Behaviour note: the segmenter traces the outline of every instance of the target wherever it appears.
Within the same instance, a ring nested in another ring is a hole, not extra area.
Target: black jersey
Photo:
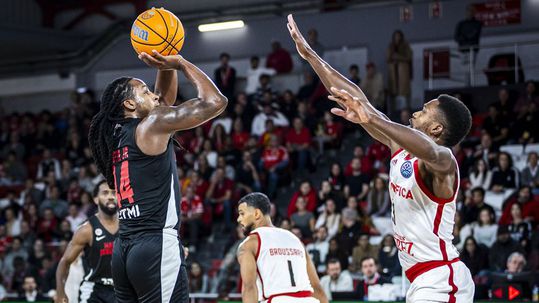
[[[113,285],[112,280],[111,261],[114,242],[117,234],[111,234],[101,223],[96,215],[95,215],[87,219],[92,228],[93,239],[91,246],[87,245],[84,249],[84,253],[82,260],[84,271],[84,277],[83,281],[94,282],[98,284],[109,285]]]
[[[180,198],[180,191],[173,140],[169,140],[168,146],[165,152],[156,156],[150,156],[143,153],[138,147],[135,140],[135,130],[141,119],[133,118],[121,124],[116,125],[114,133],[115,142],[117,149],[113,151],[112,159],[119,211],[120,226],[119,236],[125,238],[132,237],[151,232],[161,232],[165,229],[173,229],[177,232],[179,224],[180,212],[179,206]]]

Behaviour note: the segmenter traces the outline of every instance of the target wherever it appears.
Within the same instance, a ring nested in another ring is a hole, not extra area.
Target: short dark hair
[[[352,64],[351,66],[350,64],[350,69],[352,69],[359,70],[359,66],[356,64]]]
[[[445,146],[449,147],[453,147],[463,140],[465,136],[470,132],[472,119],[470,111],[463,102],[456,98],[443,93],[437,98],[439,102],[439,109],[444,116],[446,130],[442,138]]]
[[[331,258],[327,261],[327,265],[332,264],[336,264],[337,262],[340,266],[341,265],[340,262],[340,260],[336,258]]]
[[[219,58],[221,59],[225,57],[228,59],[230,59],[230,55],[228,53],[224,52],[220,54]]]
[[[366,261],[370,259],[372,259],[374,261],[375,265],[378,265],[378,263],[376,259],[374,257],[370,256],[365,256],[367,257],[363,257],[360,261],[360,266],[362,266],[364,261]]]
[[[476,187],[471,190],[472,194],[476,192],[482,193],[480,194],[484,197],[486,192],[485,191],[482,187]]]
[[[93,196],[94,198],[98,196],[99,192],[99,188],[102,184],[107,183],[107,180],[103,180],[101,181],[94,187],[93,192]]]
[[[253,56],[249,59],[252,61],[254,60],[259,61],[259,57],[257,56]]]
[[[248,194],[243,197],[239,200],[239,204],[244,203],[246,203],[248,206],[253,207],[260,210],[264,215],[269,215],[271,207],[271,203],[269,199],[265,194],[258,192],[254,192],[249,194]]]

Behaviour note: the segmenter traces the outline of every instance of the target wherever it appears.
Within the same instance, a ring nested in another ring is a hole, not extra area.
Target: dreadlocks
[[[104,176],[110,188],[115,188],[112,166],[112,152],[115,147],[113,138],[114,128],[116,124],[125,121],[123,106],[123,101],[134,98],[134,94],[133,89],[129,82],[134,78],[122,77],[115,80],[106,87],[101,99],[100,110],[92,119],[89,131],[89,143],[93,157],[99,170]]]

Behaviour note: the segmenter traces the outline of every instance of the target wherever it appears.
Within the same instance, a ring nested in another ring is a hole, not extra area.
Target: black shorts
[[[167,230],[162,233],[142,235],[132,239],[123,239],[119,237],[115,240],[112,259],[112,271],[117,302],[122,303],[138,302],[143,303],[166,303],[170,302],[179,303],[189,302],[188,281],[183,254],[183,248],[177,234],[174,230]]]
[[[84,281],[81,284],[79,291],[79,303],[115,303],[117,302],[114,290],[115,289],[111,286],[92,282]]]

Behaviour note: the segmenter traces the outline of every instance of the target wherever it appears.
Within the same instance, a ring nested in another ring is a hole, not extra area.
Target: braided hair
[[[115,125],[126,121],[124,114],[123,101],[134,98],[133,86],[129,82],[134,78],[128,77],[117,78],[107,86],[102,96],[99,111],[92,119],[88,135],[89,139],[89,143],[93,157],[99,170],[104,176],[110,188],[115,188],[112,164],[112,152],[115,147],[113,137]]]

